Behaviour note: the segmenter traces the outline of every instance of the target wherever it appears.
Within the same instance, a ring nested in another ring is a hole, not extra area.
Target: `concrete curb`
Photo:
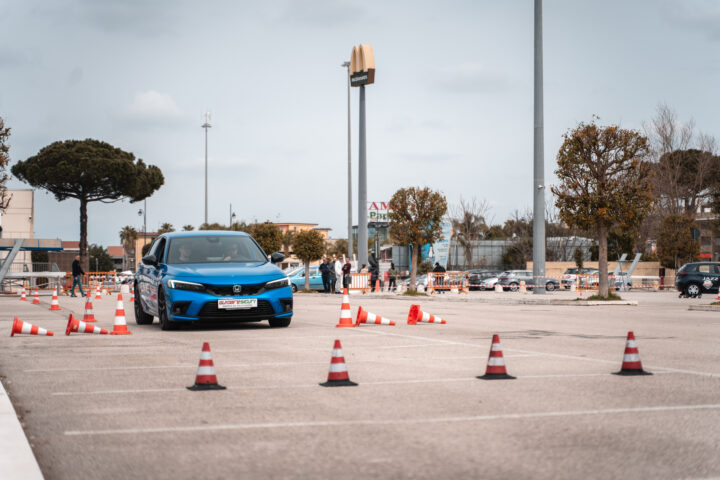
[[[416,296],[418,297],[390,294],[372,294],[364,296],[365,298],[407,300],[415,300],[425,302],[439,300],[455,302],[495,304],[524,305],[548,305],[571,306],[615,306],[619,305],[630,306],[638,306],[638,301],[623,300],[611,301],[594,301],[567,299],[531,298],[517,298],[513,299],[503,298],[479,298],[440,296],[435,295],[431,296]]]
[[[707,311],[720,312],[720,306],[708,305],[690,305],[687,310],[694,311]]]
[[[40,480],[44,478],[20,423],[4,386],[0,383],[0,470],[3,480],[16,480],[35,479]]]

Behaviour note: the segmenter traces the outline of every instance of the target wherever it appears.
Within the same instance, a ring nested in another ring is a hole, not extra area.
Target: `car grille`
[[[241,321],[261,320],[273,317],[275,313],[269,301],[265,300],[258,300],[258,305],[256,308],[244,309],[219,309],[216,302],[212,301],[205,304],[198,314],[199,320],[218,320]]]
[[[259,284],[247,285],[241,285],[242,289],[241,293],[234,293],[233,290],[234,285],[205,285],[205,289],[209,294],[222,297],[229,296],[244,296],[257,295],[264,292],[264,283]]]

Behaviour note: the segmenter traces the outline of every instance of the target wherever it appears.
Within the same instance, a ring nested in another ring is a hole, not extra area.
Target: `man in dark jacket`
[[[444,284],[444,275],[440,275],[446,272],[446,269],[436,262],[433,270],[434,284],[439,287],[442,287]],[[445,293],[444,289],[440,288],[438,293]]]
[[[319,270],[321,274],[323,285],[323,289],[324,293],[328,293],[329,289],[329,269],[327,263],[327,258],[323,258],[319,266]]]
[[[71,296],[76,297],[75,293],[75,289],[76,285],[79,286],[79,290],[82,297],[85,296],[82,285],[82,279],[81,275],[85,274],[80,265],[80,257],[78,254],[72,264],[72,270],[73,282],[71,290]]]

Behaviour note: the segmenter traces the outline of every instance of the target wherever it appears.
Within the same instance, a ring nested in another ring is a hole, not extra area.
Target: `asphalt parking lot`
[[[0,372],[46,479],[205,478],[710,478],[720,476],[720,312],[687,311],[689,304],[709,303],[710,299],[678,299],[675,293],[624,292],[623,297],[638,301],[638,306],[571,306],[506,304],[498,301],[522,295],[472,292],[469,296],[442,295],[427,299],[387,298],[351,295],[353,316],[359,306],[395,321],[398,325],[335,329],[340,314],[340,295],[296,294],[294,320],[288,329],[270,329],[266,323],[226,327],[200,327],[162,333],[158,325],[136,326],[130,303],[124,302],[131,336],[64,334],[69,311],[82,318],[84,299],[61,297],[62,312],[49,312],[49,296],[38,306],[12,298],[0,298],[0,329],[9,333],[13,315],[55,332],[54,337],[0,335]],[[202,346],[209,341],[218,379],[228,390],[191,392]],[[340,338],[350,377],[358,387],[325,388],[333,341]],[[610,374],[620,369],[628,330],[635,332],[643,365],[653,376],[625,377]],[[482,381],[493,333],[499,333],[508,371],[516,380]],[[407,311],[413,302],[448,321],[447,325],[406,325]],[[108,296],[93,303],[98,325],[111,330],[116,298]],[[564,292],[547,296],[573,298]]]

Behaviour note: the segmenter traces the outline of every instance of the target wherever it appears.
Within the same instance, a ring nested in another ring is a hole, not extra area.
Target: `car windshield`
[[[576,274],[578,273],[578,269],[576,268],[568,268],[565,272],[565,274]]]
[[[244,236],[208,236],[179,237],[170,240],[166,264],[219,263],[230,263],[267,262],[267,258],[263,252],[250,237]]]

